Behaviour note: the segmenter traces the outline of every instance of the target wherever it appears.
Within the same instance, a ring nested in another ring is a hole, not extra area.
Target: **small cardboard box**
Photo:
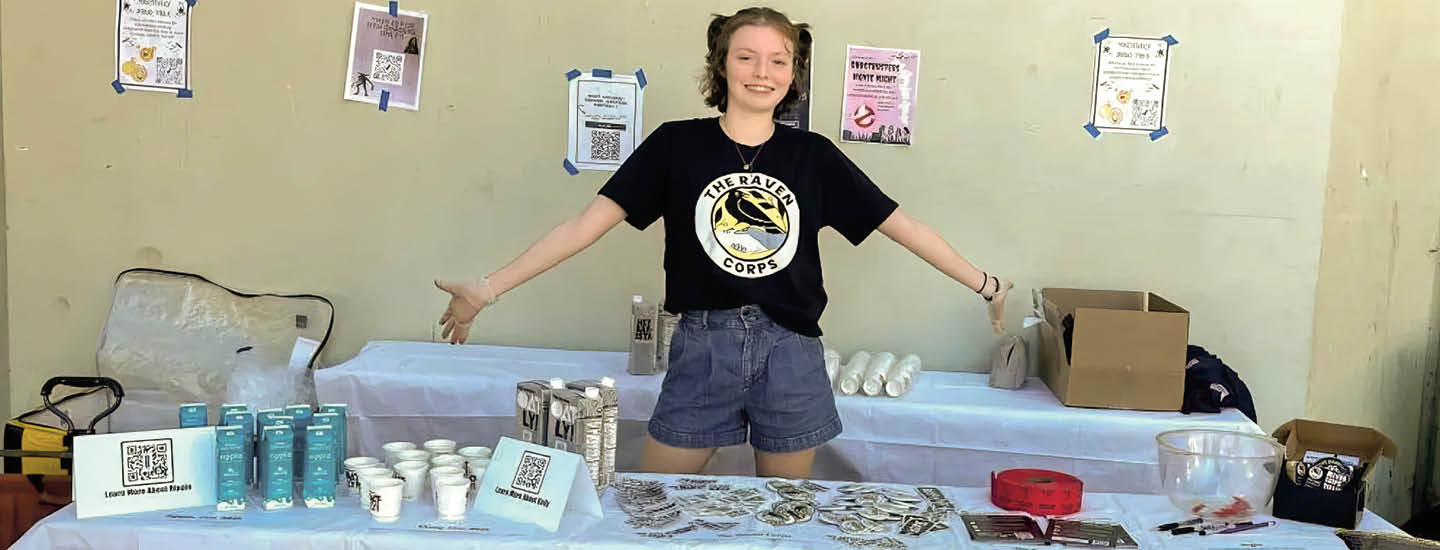
[[[1041,291],[1038,306],[1045,313],[1041,324],[1040,375],[1059,400],[1067,406],[1166,411],[1179,411],[1183,399],[1189,312],[1154,293],[1048,288]],[[1067,358],[1064,336],[1063,318],[1074,315],[1071,352]]]
[[[1307,452],[1341,455],[1358,458],[1365,469],[1361,478],[1350,483],[1345,489],[1337,491],[1298,485],[1287,475],[1289,468],[1283,469],[1276,487],[1273,513],[1276,517],[1352,530],[1359,522],[1364,510],[1368,479],[1382,457],[1394,457],[1397,450],[1395,444],[1383,433],[1374,429],[1302,419],[1294,419],[1277,428],[1272,435],[1285,446],[1285,462],[1303,460]]]

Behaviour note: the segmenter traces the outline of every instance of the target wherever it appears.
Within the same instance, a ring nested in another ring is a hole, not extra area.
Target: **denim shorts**
[[[735,309],[684,312],[673,335],[669,352],[669,366],[647,431],[661,444],[684,448],[710,448],[743,444],[748,440],[756,450],[773,453],[793,452],[818,447],[843,431],[824,364],[822,344],[818,338],[800,335],[774,322],[757,306],[750,305]]]

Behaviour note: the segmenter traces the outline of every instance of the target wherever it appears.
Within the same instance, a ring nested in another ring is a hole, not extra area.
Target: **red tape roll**
[[[1008,510],[1021,511],[1034,515],[1047,516],[1069,515],[1080,512],[1083,499],[1083,481],[1073,476],[1059,472],[1035,469],[1011,469],[992,474],[991,489],[991,500],[998,507]]]

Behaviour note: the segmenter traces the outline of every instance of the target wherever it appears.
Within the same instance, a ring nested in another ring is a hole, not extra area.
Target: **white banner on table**
[[[74,439],[74,496],[77,506],[77,517],[81,518],[208,505],[212,507],[216,504],[217,474],[215,427],[193,428],[80,436]]]
[[[492,454],[492,460],[480,482],[474,510],[524,523],[533,523],[553,532],[559,527],[561,518],[567,510],[603,519],[603,510],[581,455],[503,437]]]

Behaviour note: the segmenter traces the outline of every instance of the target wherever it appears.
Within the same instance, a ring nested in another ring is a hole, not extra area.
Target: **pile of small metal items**
[[[755,513],[769,501],[759,488],[733,488],[728,484],[720,483],[715,479],[693,478],[681,478],[669,488],[682,491],[698,490],[702,492],[674,497],[683,511],[695,517],[725,517],[736,518],[750,515]]]
[[[816,493],[829,491],[829,488],[807,480],[797,484],[779,480],[769,480],[765,485],[782,499],[766,509],[760,510],[755,517],[765,523],[775,527],[792,525],[807,522],[814,518],[817,511]]]
[[[890,488],[882,488],[865,484],[852,484],[837,488],[841,494],[826,504],[817,506],[820,522],[835,526],[848,535],[891,533],[889,522],[899,522],[898,534],[917,536],[950,528],[944,521],[955,508],[938,489],[926,487],[916,489],[921,495]],[[922,511],[922,505],[928,501],[930,506]]]
[[[631,477],[621,477],[615,485],[617,503],[631,518],[625,522],[635,528],[662,529],[681,520],[682,510],[678,502],[670,496],[664,484],[660,481],[636,479]]]

